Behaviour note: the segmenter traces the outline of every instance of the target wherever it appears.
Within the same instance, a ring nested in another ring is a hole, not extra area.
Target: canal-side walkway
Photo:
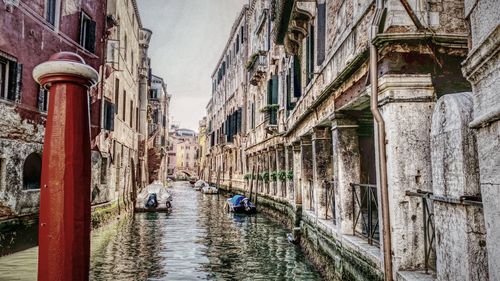
[[[286,236],[287,230],[263,215],[244,216],[227,213],[224,209],[224,195],[204,195],[195,191],[187,183],[177,182],[170,190],[173,195],[173,210],[171,214],[157,213],[138,214],[93,231],[91,261],[91,280],[99,281],[116,280],[254,280],[320,280],[320,276],[311,265],[297,246],[287,242]],[[33,280],[36,275],[36,247],[25,251],[0,258],[0,280]],[[3,279],[6,275],[10,279]]]

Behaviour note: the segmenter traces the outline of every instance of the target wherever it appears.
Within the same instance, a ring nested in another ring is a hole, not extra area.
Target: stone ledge
[[[425,272],[421,271],[401,271],[399,272],[398,272],[396,277],[396,281],[432,281],[436,280],[436,279],[433,274],[426,274]]]

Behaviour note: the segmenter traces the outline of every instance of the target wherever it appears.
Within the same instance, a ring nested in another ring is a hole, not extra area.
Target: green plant
[[[263,175],[262,174],[258,174],[257,177],[257,179],[262,181],[263,179]]]
[[[274,171],[270,173],[270,179],[272,182],[276,182],[278,177],[278,172],[276,171]]]
[[[279,106],[278,104],[269,104],[265,106],[258,111],[265,113],[263,112],[273,111],[271,110],[276,110],[280,107]]]
[[[287,176],[287,172],[282,170],[281,170],[277,172],[277,176],[278,180],[282,182],[286,181]]]
[[[268,183],[270,178],[270,176],[269,172],[264,172],[260,175],[262,176],[262,180],[266,183]]]
[[[294,176],[294,174],[293,170],[288,170],[286,174],[287,179],[289,180],[293,180]]]
[[[252,175],[248,173],[244,175],[244,180],[248,180],[251,179]]]

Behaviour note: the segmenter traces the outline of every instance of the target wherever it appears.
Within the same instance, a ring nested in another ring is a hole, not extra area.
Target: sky
[[[141,16],[143,27],[152,30],[153,34],[148,52],[151,60],[153,74],[162,77],[167,83],[167,91],[172,97],[170,107],[170,122],[178,125],[182,128],[186,128],[198,131],[198,123],[206,114],[206,107],[211,95],[211,76],[228,40],[232,25],[244,5],[249,0],[137,0]]]

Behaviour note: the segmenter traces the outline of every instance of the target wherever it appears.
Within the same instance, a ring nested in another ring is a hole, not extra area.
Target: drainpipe
[[[373,40],[379,32],[379,28],[384,10],[384,0],[376,0],[376,11],[371,26],[370,62],[371,97],[370,107],[376,126],[376,136],[375,140],[376,148],[376,165],[378,184],[380,188],[382,212],[383,230],[383,251],[384,261],[385,281],[393,281],[391,239],[391,231],[389,207],[389,199],[387,179],[386,147],[385,140],[385,123],[381,114],[378,108],[378,51],[376,46],[374,45]]]

